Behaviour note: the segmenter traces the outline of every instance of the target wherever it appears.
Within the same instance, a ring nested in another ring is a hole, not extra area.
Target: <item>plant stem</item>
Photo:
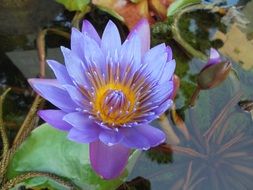
[[[51,32],[58,35],[63,37],[67,39],[70,39],[70,33],[60,30],[56,28],[49,28],[48,27],[47,32]]]
[[[36,42],[37,43],[37,47],[39,62],[40,68],[40,72],[39,74],[41,78],[45,77],[45,67],[46,63],[45,56],[46,58],[45,45],[45,37],[47,33],[47,29],[43,29],[45,30],[41,30],[38,34]]]
[[[171,126],[168,120],[166,115],[164,114],[160,116],[159,123],[163,130],[166,134],[168,138],[167,139],[167,143],[176,145],[180,143],[180,141],[178,137]]]
[[[8,163],[7,165],[9,158],[9,144],[7,135],[5,129],[3,121],[3,103],[5,98],[7,94],[11,89],[9,87],[0,97],[0,129],[1,137],[3,145],[3,151],[1,156],[0,167],[0,185],[4,180],[4,176]]]
[[[91,8],[88,6],[84,9],[86,10],[81,11],[77,11],[75,14],[74,19],[73,17],[71,24],[72,22],[72,26],[78,29],[79,29],[79,24],[81,19],[89,12]]]
[[[42,30],[38,33],[38,34],[36,42],[37,44],[37,48],[39,61],[40,69],[40,77],[44,78],[46,73],[45,74],[46,58],[46,53],[45,49],[46,49],[45,41],[45,37],[49,31],[50,32],[51,32],[64,37],[68,39],[70,39],[70,34],[66,32],[59,30],[55,28],[50,28]]]
[[[13,151],[20,145],[30,132],[33,128],[34,127],[34,123],[37,111],[39,107],[43,104],[44,100],[43,98],[38,95],[37,95],[26,117],[17,134],[14,140],[12,150]]]
[[[173,121],[179,130],[183,133],[184,137],[188,140],[190,140],[190,138],[191,138],[188,130],[186,126],[184,121],[182,119],[178,114],[176,111],[176,108],[174,103],[171,109],[171,116]]]
[[[5,157],[9,149],[9,144],[7,135],[5,129],[3,119],[3,103],[6,96],[11,89],[9,87],[0,97],[0,129],[1,137],[3,144],[3,150],[1,158]]]
[[[22,174],[8,181],[2,186],[1,190],[5,190],[10,189],[14,187],[18,184],[25,180],[36,177],[46,177],[51,179],[62,185],[66,186],[67,187],[71,190],[77,190],[81,189],[77,187],[73,184],[65,180],[61,177],[54,174],[43,172],[28,172],[23,174]]]
[[[189,104],[190,107],[193,107],[195,105],[196,101],[197,98],[200,92],[200,88],[197,86],[191,97]]]

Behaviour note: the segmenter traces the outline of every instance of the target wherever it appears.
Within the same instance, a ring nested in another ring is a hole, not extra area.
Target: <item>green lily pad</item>
[[[116,189],[119,185],[123,183],[126,178],[128,173],[132,170],[138,156],[139,156],[139,152],[135,151],[129,159],[129,162],[125,171],[119,178],[112,180],[103,180],[91,169],[89,158],[89,144],[80,144],[67,140],[66,133],[53,128],[47,124],[44,124],[34,130],[31,134],[19,148],[13,157],[9,165],[6,178],[11,179],[25,172],[33,171],[48,172],[58,175],[71,182],[81,189],[100,190]],[[46,187],[50,189],[56,189],[63,190],[68,188],[46,177],[37,177],[24,181],[23,184],[27,187]]]
[[[66,9],[68,9],[70,11],[83,11],[90,2],[90,0],[56,0],[56,2],[57,2],[64,5]]]

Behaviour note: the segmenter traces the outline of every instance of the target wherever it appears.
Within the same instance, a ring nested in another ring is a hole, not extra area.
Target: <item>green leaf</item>
[[[96,5],[100,10],[105,12],[109,14],[114,17],[123,22],[125,21],[123,17],[115,11],[114,10],[101,5],[100,7],[100,5]]]
[[[199,3],[202,1],[200,0],[177,0],[173,2],[169,7],[167,11],[167,16],[170,17],[168,16],[173,16],[176,12],[185,7],[191,4]]]
[[[66,9],[68,9],[70,11],[83,11],[90,2],[90,0],[56,0],[56,2],[57,2],[64,5]]]
[[[114,189],[124,182],[127,175],[132,169],[136,161],[136,157],[139,157],[139,152],[135,151],[131,156],[126,170],[119,178],[112,180],[104,180],[94,173],[90,165],[89,158],[89,148],[88,144],[78,144],[67,139],[65,132],[59,131],[51,127],[47,124],[43,124],[43,125],[35,129],[20,147],[14,155],[9,165],[6,178],[11,179],[16,176],[25,172],[32,171],[50,172],[69,180],[81,189],[98,190],[103,190]],[[69,189],[45,177],[39,177],[25,181],[24,184],[28,187],[44,187],[62,190]]]
[[[138,3],[142,0],[129,0],[134,3]]]

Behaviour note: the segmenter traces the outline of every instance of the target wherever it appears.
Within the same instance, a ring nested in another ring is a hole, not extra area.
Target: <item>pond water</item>
[[[142,153],[128,178],[129,184],[117,189],[128,189],[128,185],[133,186],[137,189],[172,190],[247,190],[253,188],[253,120],[253,58],[253,15],[253,1],[248,2],[241,2],[245,7],[240,10],[244,13],[245,17],[241,16],[237,10],[231,10],[230,16],[224,17],[224,8],[197,6],[186,11],[171,26],[171,21],[159,22],[152,27],[152,45],[165,42],[172,47],[174,57],[177,62],[176,74],[180,77],[180,89],[175,99],[174,108],[166,112],[166,117],[152,123],[163,129],[169,137],[165,144]],[[29,77],[36,77],[40,73],[35,41],[37,36],[37,31],[41,28],[51,26],[68,32],[73,13],[68,12],[56,4],[52,3],[57,11],[52,15],[42,12],[38,13],[47,17],[35,24],[39,20],[28,20],[22,24],[15,25],[6,23],[6,30],[0,29],[0,85],[1,91],[10,85],[12,91],[5,103],[4,120],[9,132],[8,136],[12,139],[29,109],[34,96],[26,80]],[[233,68],[228,77],[222,84],[215,88],[201,91],[194,107],[189,107],[189,101],[196,87],[196,76],[205,64],[207,56],[211,47],[218,49],[224,59],[231,60]],[[60,45],[69,46],[68,39],[49,33],[46,38],[47,57],[63,61],[58,49]],[[87,16],[101,33],[108,19],[113,19],[121,29],[122,39],[126,37],[127,31],[126,26],[110,16],[95,9]],[[171,142],[171,132],[167,132],[172,130],[177,142]],[[52,76],[48,68],[45,75]],[[49,1],[45,1],[46,5],[51,5]],[[7,11],[14,11],[14,7]],[[17,13],[21,15],[22,9]],[[44,9],[45,5],[40,8]]]

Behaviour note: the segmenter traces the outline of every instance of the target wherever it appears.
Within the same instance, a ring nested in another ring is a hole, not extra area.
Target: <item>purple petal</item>
[[[153,79],[157,79],[162,74],[165,67],[166,66],[167,58],[168,57],[165,44],[161,44],[159,45],[154,47],[148,51],[146,53],[143,58],[142,63],[147,65],[146,69],[146,73],[151,73]]]
[[[132,74],[140,67],[141,61],[141,44],[138,35],[134,34],[133,34],[132,38],[128,40],[125,41],[122,46],[120,52],[120,58],[119,62],[120,62],[122,77],[124,77],[123,73],[126,73],[126,70],[127,66],[131,65],[131,69],[130,72],[132,73],[127,77],[130,78],[131,76],[131,74]]]
[[[133,35],[133,34],[137,33],[141,41],[141,46],[142,44],[141,50],[141,54],[144,55],[144,53],[148,51],[150,48],[150,27],[148,22],[147,19],[144,19],[140,20],[137,24],[131,31],[128,37],[128,39],[131,39]]]
[[[160,105],[156,110],[154,110],[157,116],[159,116],[167,110],[173,105],[173,101],[170,99],[167,100]]]
[[[53,71],[56,77],[59,82],[59,83],[64,84],[73,84],[71,78],[69,76],[65,66],[56,61],[52,60],[47,60],[47,62],[50,67]]]
[[[159,82],[159,84],[161,84],[169,80],[171,80],[171,78],[172,78],[176,67],[176,63],[174,59],[166,63],[163,71],[161,72],[163,72],[161,78]]]
[[[77,89],[77,87],[70,85],[63,85],[63,86],[69,94],[71,98],[76,104],[82,108],[86,107],[85,106],[84,102],[85,103],[87,104],[85,105],[89,104],[89,103],[86,97],[84,97],[82,93]]]
[[[172,50],[170,46],[168,46],[166,47],[167,57],[167,62],[171,61],[173,57],[173,55]]]
[[[41,96],[53,104],[57,107],[64,111],[69,112],[73,111],[78,107],[72,100],[66,90],[62,88],[56,80],[44,79],[29,79],[28,81],[35,91]]]
[[[80,143],[90,143],[96,141],[98,139],[98,135],[97,131],[90,129],[86,128],[85,130],[80,130],[76,128],[72,128],[69,132],[67,137],[68,137],[69,140],[74,141]]]
[[[85,43],[84,45],[84,39],[83,41],[84,36],[78,29],[74,28],[72,28],[71,33],[71,41],[70,39],[71,45],[71,49],[74,53],[75,51],[76,56],[80,57],[79,58],[79,59],[84,60],[84,54],[85,46],[84,48]]]
[[[144,149],[145,150],[158,145],[164,142],[166,138],[165,134],[160,130],[147,124],[142,124],[144,125],[134,126],[130,128],[121,128],[124,137],[121,143],[125,146],[129,147],[130,148]]]
[[[88,20],[84,20],[83,22],[82,29],[82,33],[85,34],[97,42],[97,44],[99,44],[100,46],[101,40],[98,34],[93,26]]]
[[[221,62],[221,59],[219,54],[217,50],[213,48],[211,48],[210,51],[210,56],[208,62],[205,66],[205,68],[210,66],[211,65],[216,64]]]
[[[87,69],[90,65],[92,68],[96,67],[96,71],[97,69],[99,72],[99,68],[101,68],[100,72],[103,71],[101,72],[105,73],[105,57],[101,49],[97,43],[91,38],[88,36],[84,36],[85,50],[84,55],[85,53],[85,61],[84,63]]]
[[[83,113],[79,112],[73,112],[68,114],[62,119],[67,122],[75,128],[81,131],[88,131],[92,130],[96,132],[98,134],[100,131],[100,127],[94,122],[87,117],[88,116]]]
[[[160,84],[153,89],[153,94],[149,100],[150,101],[154,103],[154,104],[158,104],[158,105],[162,102],[163,102],[168,99],[169,99],[169,98],[173,91],[173,82],[171,81],[165,81],[164,83]]]
[[[64,56],[65,63],[67,71],[68,71],[70,77],[75,80],[75,82],[79,84],[80,85],[85,86],[89,86],[89,85],[85,77],[85,72],[83,62],[70,50],[64,47],[61,47],[62,52]]]
[[[66,113],[60,110],[40,110],[39,112],[38,110],[38,115],[45,121],[53,127],[58,129],[61,130],[67,131],[71,129],[72,127],[71,125],[64,121],[63,122],[63,118],[66,114]]]
[[[117,28],[115,24],[111,21],[110,20],[107,24],[102,36],[101,44],[101,48],[107,56],[108,52],[111,56],[111,57],[115,55],[115,51],[117,50],[118,51],[121,45],[121,40],[118,29]]]
[[[104,143],[110,146],[120,142],[120,141],[123,137],[121,133],[113,130],[107,130],[105,129],[101,131],[99,135],[99,139]]]
[[[116,144],[112,146],[108,146],[101,142],[102,141],[97,141],[95,142],[90,143],[90,157],[91,165],[94,170],[97,174],[101,176],[105,179],[112,179],[118,177],[123,171],[127,163],[129,157],[130,151],[131,150],[119,144]]]
[[[151,108],[153,107],[152,106],[151,104],[149,112],[153,114],[151,114],[143,115],[132,118],[139,121],[138,123],[140,123],[137,125],[147,124],[154,120],[167,110],[173,105],[173,101],[172,101],[169,96],[168,98],[163,101],[162,103],[162,101],[159,103],[154,104],[158,106]]]

